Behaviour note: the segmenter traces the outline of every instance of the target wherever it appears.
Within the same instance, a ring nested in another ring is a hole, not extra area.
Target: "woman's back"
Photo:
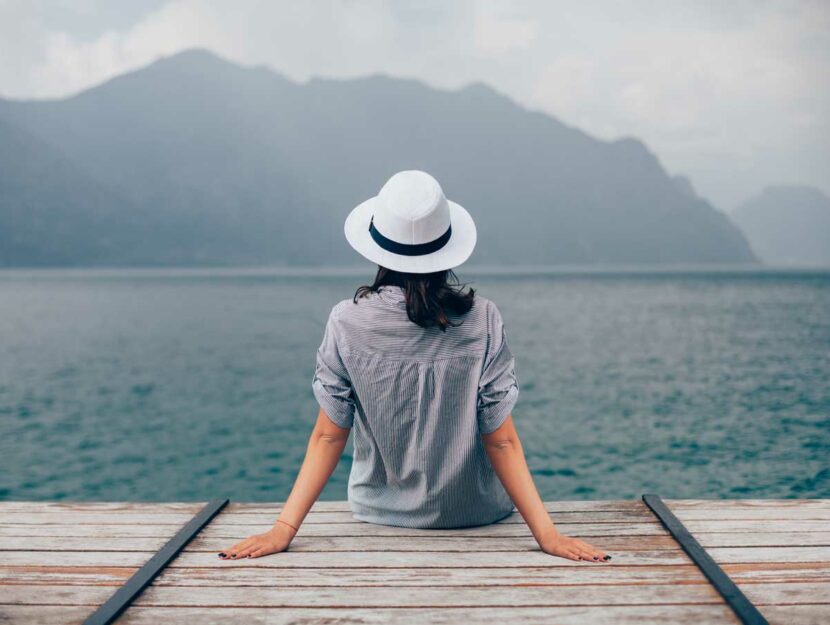
[[[466,314],[448,316],[456,325],[443,331],[437,327],[424,328],[412,322],[407,315],[404,291],[400,286],[386,285],[362,298],[342,300],[332,308],[318,353],[312,388],[322,408],[339,427],[354,428],[354,455],[347,495],[355,518],[376,523],[413,527],[458,527],[491,523],[510,514],[515,508],[488,461],[480,436],[498,428],[509,415],[518,396],[513,356],[508,346],[501,315],[493,302],[476,294],[473,307]]]
[[[501,316],[495,304],[470,289],[465,293],[447,280],[472,253],[476,242],[476,225],[465,208],[447,199],[436,179],[422,171],[403,171],[392,176],[378,194],[351,210],[343,227],[352,248],[379,267],[373,284],[359,287],[353,299],[341,301],[332,308],[318,352],[312,390],[321,406],[297,480],[273,528],[232,546],[229,558],[257,557],[285,550],[328,480],[354,428],[354,454],[347,497],[354,517],[368,522],[417,528],[448,528],[490,524],[518,510],[544,552],[574,560],[605,561],[611,557],[583,541],[558,533],[535,487],[511,415],[519,390]]]

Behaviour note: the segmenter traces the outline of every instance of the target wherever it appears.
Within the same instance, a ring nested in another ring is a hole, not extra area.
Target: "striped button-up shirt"
[[[453,528],[493,523],[516,509],[494,471],[484,448],[480,434],[494,432],[509,416],[519,394],[513,355],[508,346],[501,314],[493,302],[476,294],[472,309],[464,315],[449,315],[451,320],[464,322],[443,332],[438,327],[422,328],[407,318],[402,287],[386,286],[364,298],[342,300],[332,307],[318,352],[312,390],[322,409],[337,426],[353,429],[353,461],[347,488],[349,505],[354,518],[369,522],[415,528]]]

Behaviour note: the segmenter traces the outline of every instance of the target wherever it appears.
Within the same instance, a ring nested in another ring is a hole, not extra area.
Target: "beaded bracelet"
[[[286,522],[281,520],[282,519],[277,519],[277,523],[278,522],[282,523],[294,529],[295,533],[298,531],[298,528],[297,528],[290,524]]]

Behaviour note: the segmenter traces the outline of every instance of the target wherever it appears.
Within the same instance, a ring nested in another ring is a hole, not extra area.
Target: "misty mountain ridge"
[[[323,266],[361,263],[343,237],[343,221],[351,208],[372,195],[396,171],[421,168],[437,177],[448,197],[465,206],[475,218],[480,238],[469,265],[748,263],[756,260],[743,235],[725,215],[697,196],[686,177],[670,177],[643,143],[633,138],[602,142],[541,112],[529,111],[480,82],[452,91],[435,90],[418,81],[377,75],[353,79],[316,78],[298,84],[264,67],[242,67],[203,51],[190,51],[168,57],[66,99],[47,101],[0,101],[0,264],[8,266],[264,264]]]
[[[745,201],[732,212],[731,217],[747,236],[754,251],[763,262],[779,266],[830,267],[830,198],[814,186],[768,186],[760,194]]]

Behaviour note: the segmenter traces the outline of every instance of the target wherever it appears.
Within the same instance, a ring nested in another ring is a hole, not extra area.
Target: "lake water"
[[[310,388],[316,352],[330,307],[369,279],[369,275],[295,275],[261,271],[4,271],[0,280],[0,499],[199,500],[222,496],[251,501],[285,500],[299,468],[318,409]],[[513,413],[534,478],[544,499],[632,498],[649,491],[668,497],[830,497],[830,273],[732,272],[486,275],[457,272],[500,306],[515,357],[521,395]],[[320,499],[345,499],[352,443]]]

